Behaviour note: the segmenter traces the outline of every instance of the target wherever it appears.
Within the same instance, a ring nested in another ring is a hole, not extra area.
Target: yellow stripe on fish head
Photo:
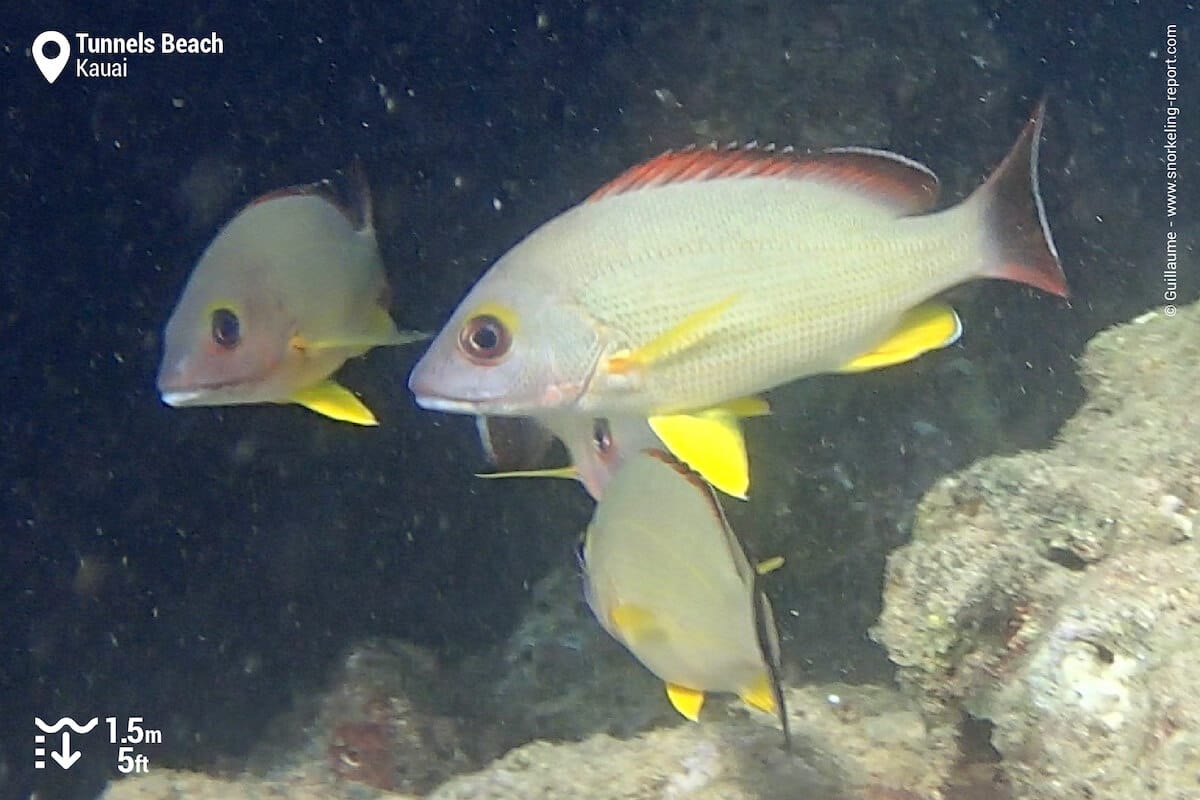
[[[468,359],[482,366],[487,366],[498,363],[510,354],[514,338],[520,329],[520,321],[518,313],[509,307],[496,303],[483,303],[470,312],[459,330],[458,343],[459,349]]]

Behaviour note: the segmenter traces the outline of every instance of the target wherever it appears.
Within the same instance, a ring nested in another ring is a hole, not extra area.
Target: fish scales
[[[783,178],[734,178],[631,192],[584,205],[545,226],[530,237],[525,264],[542,265],[538,255],[570,253],[553,280],[567,280],[558,291],[564,302],[575,303],[612,337],[614,347],[631,347],[658,336],[672,320],[733,297],[733,302],[685,359],[666,359],[647,372],[641,393],[630,397],[634,409],[622,408],[619,398],[606,397],[606,409],[633,410],[648,405],[659,411],[701,407],[789,380],[800,360],[806,373],[832,370],[882,337],[913,304],[965,279],[977,269],[979,236],[963,235],[960,209],[918,218],[899,218],[883,205],[846,196],[846,192],[811,180],[802,188]],[[687,402],[681,406],[682,387],[689,387]]]

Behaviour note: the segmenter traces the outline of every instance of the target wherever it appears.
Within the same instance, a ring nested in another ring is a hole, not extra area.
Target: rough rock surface
[[[500,651],[452,665],[440,664],[427,652],[410,644],[376,640],[351,648],[326,693],[274,723],[269,739],[234,770],[241,778],[154,769],[151,774],[112,783],[103,800],[166,798],[396,798],[422,796],[435,800],[466,798],[687,798],[783,800],[799,796],[817,800],[919,800],[956,781],[951,760],[930,755],[951,752],[945,743],[935,746],[917,705],[891,688],[829,684],[786,689],[793,748],[786,752],[775,718],[749,710],[734,698],[711,697],[700,724],[685,723],[669,706],[661,684],[602,631],[579,601],[578,575],[564,569],[542,581],[529,616]]]
[[[963,712],[993,724],[992,740],[1017,798],[1192,798],[1200,796],[1200,680],[1194,666],[1200,659],[1200,544],[1194,537],[1200,506],[1200,418],[1194,399],[1200,372],[1200,307],[1191,305],[1172,318],[1154,312],[1096,336],[1082,361],[1088,400],[1049,450],[988,459],[938,483],[919,506],[912,542],[890,556],[884,593],[885,609],[874,633],[898,665],[900,685],[922,705],[934,726],[955,726]]]
[[[926,728],[916,708],[891,690],[844,687],[797,688],[788,692],[795,745],[791,753],[782,748],[780,735],[767,718],[741,711],[740,706],[710,707],[703,724],[680,723],[621,740],[601,733],[579,742],[533,742],[511,751],[482,770],[452,778],[424,796],[430,800],[592,798],[692,798],[716,800],[788,800],[799,797],[821,800],[904,800],[927,797],[945,779],[932,769],[926,757]],[[348,777],[335,762],[312,756],[312,746],[287,759],[291,765],[237,779],[166,770],[111,784],[103,800],[147,800],[185,796],[191,798],[373,798],[380,800],[415,797],[381,788],[379,784]],[[426,770],[445,768],[451,761],[428,752]],[[328,738],[317,730],[314,744]]]

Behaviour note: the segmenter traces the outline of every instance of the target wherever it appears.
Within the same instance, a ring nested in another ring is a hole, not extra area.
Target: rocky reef
[[[1200,416],[1194,404],[1200,368],[1200,308],[1191,306],[1172,319],[1154,312],[1094,337],[1081,363],[1088,399],[1049,450],[987,459],[936,484],[918,508],[912,542],[890,555],[884,591],[884,612],[873,633],[899,667],[899,683],[939,725],[957,726],[964,714],[991,724],[991,739],[1017,799],[1200,797],[1200,681],[1194,668],[1200,655],[1200,544],[1194,537],[1200,500]]]

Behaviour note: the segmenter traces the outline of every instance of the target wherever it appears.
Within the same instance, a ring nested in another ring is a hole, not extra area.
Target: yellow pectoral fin
[[[327,379],[317,384],[294,392],[288,399],[315,412],[336,420],[367,426],[377,425],[378,421],[369,409],[350,391],[332,380]]]
[[[574,479],[578,478],[578,472],[574,466],[567,466],[554,468],[523,470],[489,473],[475,473],[475,477],[484,479],[507,478],[561,478]]]
[[[885,341],[870,351],[856,357],[840,368],[839,372],[852,373],[876,369],[910,361],[929,351],[945,347],[957,341],[962,331],[961,321],[953,308],[940,303],[927,303],[910,310],[903,316],[900,323]]]
[[[694,346],[711,333],[712,325],[737,299],[737,295],[732,295],[716,303],[694,312],[647,343],[632,350],[623,350],[609,356],[602,365],[603,369],[610,373],[622,374],[637,368],[645,367],[675,355]]]
[[[775,697],[768,674],[764,672],[757,678],[751,686],[739,694],[740,698],[749,705],[759,710],[772,714],[776,713]]]
[[[639,606],[625,604],[621,604],[612,609],[609,615],[610,623],[625,643],[635,647],[638,642],[643,642],[662,633],[662,630],[652,612]]]
[[[780,556],[776,556],[759,561],[755,569],[758,575],[765,575],[778,569],[784,565],[785,561],[784,557]]]
[[[388,312],[380,306],[373,306],[372,317],[367,338],[375,343],[371,346],[382,345],[401,345],[430,338],[431,334],[423,332],[397,329],[393,320]]]
[[[398,331],[394,329],[383,335],[366,334],[328,337],[311,340],[303,340],[298,337],[293,338],[292,344],[296,349],[309,350],[353,349],[365,352],[375,347],[401,345],[430,338],[430,334],[416,331]]]
[[[380,344],[387,345],[401,345],[419,341],[428,340],[432,335],[431,333],[418,331],[406,330],[392,330],[386,340],[380,342]]]
[[[651,428],[671,453],[720,491],[740,499],[745,499],[749,486],[748,458],[744,439],[737,419],[729,413],[716,409],[694,414],[671,415],[651,417],[648,421]]]
[[[704,692],[688,688],[676,684],[666,683],[667,695],[673,707],[683,716],[689,720],[695,722],[699,720],[699,715],[704,703],[705,697]]]

